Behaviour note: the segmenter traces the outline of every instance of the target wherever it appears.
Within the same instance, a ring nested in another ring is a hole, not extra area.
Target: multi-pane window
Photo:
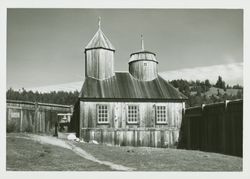
[[[108,120],[108,106],[106,105],[97,105],[97,109],[98,123],[106,123],[110,122]]]
[[[166,106],[156,106],[156,123],[161,124],[167,124],[166,108]]]
[[[139,115],[139,106],[137,105],[128,105],[127,121],[129,123],[133,123],[131,124],[135,123],[138,123]]]

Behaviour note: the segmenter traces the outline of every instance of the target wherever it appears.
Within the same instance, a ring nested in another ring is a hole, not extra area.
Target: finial
[[[144,51],[144,44],[143,35],[141,33],[141,50]]]
[[[98,22],[98,28],[101,29],[101,17],[99,15]]]

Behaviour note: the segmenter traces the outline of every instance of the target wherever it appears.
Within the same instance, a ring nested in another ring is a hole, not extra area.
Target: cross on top
[[[141,33],[141,50],[144,51],[144,44],[143,35]]]
[[[98,22],[98,28],[101,29],[101,17],[99,15]]]

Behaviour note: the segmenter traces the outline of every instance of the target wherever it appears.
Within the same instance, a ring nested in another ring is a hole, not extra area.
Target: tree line
[[[22,90],[17,91],[10,88],[7,92],[7,99],[16,100],[28,101],[46,103],[60,104],[67,105],[74,105],[78,98],[79,94],[79,92],[77,91],[72,92],[58,91],[59,92],[54,91],[47,93],[40,93],[36,91],[36,92],[31,91],[27,91],[23,88]]]
[[[243,87],[237,84],[232,86],[226,84],[223,80],[221,76],[219,76],[217,82],[212,85],[208,79],[203,81],[198,80],[194,81],[189,81],[180,79],[176,80],[169,81],[170,85],[171,84],[186,96],[188,97],[186,104],[187,107],[198,106],[202,104],[206,104],[220,102],[226,100],[243,99]],[[78,101],[79,92],[77,91],[72,92],[58,91],[59,92],[54,91],[47,93],[42,93],[30,91],[26,91],[24,88],[21,90],[17,91],[10,88],[7,92],[7,99],[16,100],[29,101],[36,102],[49,103],[69,105],[73,105]],[[210,90],[211,87],[215,87],[219,90],[215,94],[209,95],[205,94]],[[229,89],[233,89],[237,90],[237,94],[235,95],[228,94],[227,91]],[[221,92],[223,89],[224,93]]]
[[[176,80],[169,81],[171,84],[186,96],[189,98],[186,102],[187,107],[199,106],[202,104],[208,104],[212,103],[221,102],[227,100],[243,99],[243,86],[240,86],[239,84],[231,86],[227,84],[223,80],[221,76],[218,76],[218,80],[215,84],[211,84],[209,80],[207,79],[203,81],[198,80],[194,81],[189,81],[180,79]],[[217,90],[217,92],[209,95],[205,92],[209,91],[211,87],[215,87]],[[234,95],[227,93],[228,90],[233,89],[237,91],[238,92]]]

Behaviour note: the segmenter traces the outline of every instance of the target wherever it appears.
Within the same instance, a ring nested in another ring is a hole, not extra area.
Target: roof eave
[[[173,98],[103,98],[87,97],[79,97],[79,100],[84,101],[95,102],[99,101],[103,101],[110,102],[114,101],[118,102],[116,101],[124,102],[128,101],[139,102],[183,102],[187,100],[185,97],[185,99],[183,98],[184,99],[178,98],[179,99]]]
[[[139,51],[137,52],[132,53],[131,52],[130,57],[133,55],[142,53],[146,53],[153,54],[155,56],[157,55],[153,52],[147,51]]]
[[[133,62],[140,61],[152,61],[157,63],[158,65],[159,62],[155,60],[147,59],[135,59],[137,60],[132,60],[128,62],[128,64]]]
[[[115,52],[115,49],[113,49],[102,47],[92,47],[90,48],[86,48],[84,49],[84,53],[86,53],[86,51],[96,49],[102,49],[111,51]]]

